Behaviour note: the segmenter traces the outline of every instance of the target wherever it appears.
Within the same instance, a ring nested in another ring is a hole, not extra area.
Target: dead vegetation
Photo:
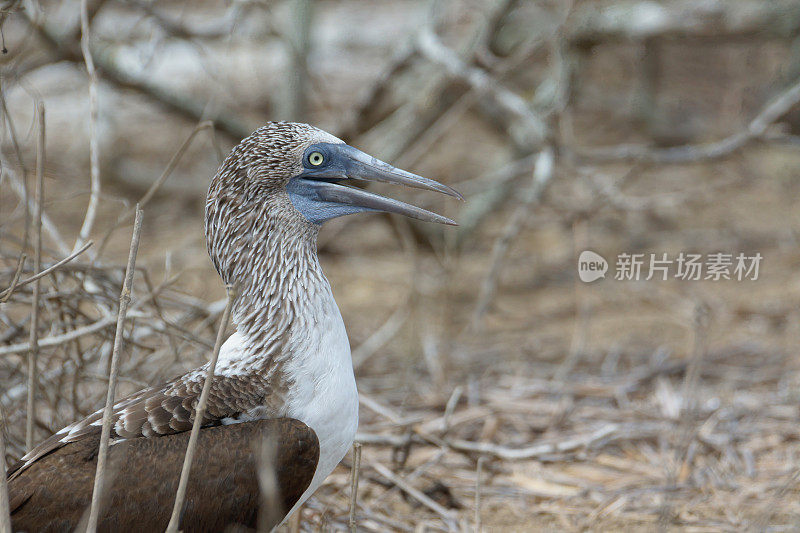
[[[134,204],[143,204],[145,220],[119,368],[119,397],[208,361],[225,304],[224,290],[205,258],[201,218],[204,187],[230,143],[267,117],[302,117],[387,160],[454,185],[469,199],[451,215],[462,223],[454,233],[380,217],[336,220],[320,236],[323,261],[349,329],[361,398],[360,465],[354,480],[350,455],[288,529],[388,531],[679,530],[794,530],[799,521],[800,386],[797,179],[798,37],[800,2],[726,2],[467,2],[375,3],[358,37],[334,39],[326,29],[364,14],[361,2],[242,2],[229,7],[205,1],[193,14],[176,3],[92,1],[27,11],[14,1],[2,11],[9,56],[2,64],[3,134],[0,186],[0,397],[6,460],[17,459],[30,444],[104,405]],[[758,281],[614,281],[614,259],[619,253],[680,253],[761,253],[765,258]],[[286,60],[263,68],[271,74],[263,92],[230,88],[238,99],[219,94],[232,70],[217,63],[217,54],[240,50],[250,40]],[[197,60],[211,73],[181,86],[112,58],[134,49],[157,67],[186,43],[201,50]],[[612,262],[606,279],[585,285],[577,279],[577,256],[589,248]],[[71,100],[92,102],[76,120],[85,126],[78,149],[58,113]],[[401,42],[375,41],[369,24],[387,32],[380,17],[395,17],[404,30]],[[57,84],[82,76],[84,86],[63,96]],[[36,148],[42,108],[47,110],[47,142]],[[118,37],[110,29],[113,21],[135,21]],[[38,221],[42,228],[41,266],[35,264]],[[37,177],[44,177],[44,202],[36,203]]]

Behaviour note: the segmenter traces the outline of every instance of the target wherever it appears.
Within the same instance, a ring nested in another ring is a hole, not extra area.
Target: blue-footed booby
[[[358,422],[358,399],[347,333],[317,256],[316,243],[320,225],[332,218],[367,211],[391,212],[430,222],[456,224],[446,217],[342,183],[346,179],[393,183],[440,192],[460,199],[462,195],[446,185],[396,168],[358,150],[320,129],[301,123],[270,122],[239,143],[221,165],[209,187],[205,210],[205,232],[209,255],[223,283],[239,287],[231,312],[235,331],[222,346],[209,397],[180,526],[182,531],[220,531],[230,526],[256,527],[260,500],[253,443],[258,438],[271,440],[276,448],[274,462],[278,510],[268,528],[283,520],[318,488],[351,447]],[[163,531],[168,523],[194,413],[207,373],[207,364],[160,385],[136,393],[115,403],[109,463],[112,471],[100,516],[100,531]],[[15,531],[71,531],[77,527],[90,501],[101,429],[102,409],[68,426],[29,451],[8,473],[12,520]]]

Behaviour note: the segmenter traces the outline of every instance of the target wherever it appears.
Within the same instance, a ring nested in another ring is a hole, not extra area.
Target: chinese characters
[[[671,278],[689,281],[709,280],[713,281],[726,280],[757,280],[762,257],[759,252],[752,255],[716,252],[705,255],[681,252],[676,256],[671,257],[666,253],[636,253],[632,254],[626,253],[619,254],[615,266],[615,281],[634,281],[655,279],[664,281]]]

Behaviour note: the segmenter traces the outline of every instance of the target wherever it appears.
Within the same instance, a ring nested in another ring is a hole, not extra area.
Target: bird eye
[[[320,166],[324,161],[324,155],[320,152],[316,151],[309,154],[308,159],[309,163],[314,166]]]

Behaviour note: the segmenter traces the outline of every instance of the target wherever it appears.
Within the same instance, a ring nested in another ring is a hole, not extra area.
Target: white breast
[[[322,483],[341,460],[352,445],[358,424],[358,398],[351,357],[350,346],[343,321],[329,288],[321,292],[313,315],[304,317],[305,327],[293,329],[292,342],[293,348],[292,357],[283,369],[293,379],[293,385],[288,394],[285,415],[302,421],[314,430],[320,442],[320,454],[319,463],[311,484],[295,506],[299,507]]]
[[[298,307],[293,321],[289,340],[283,348],[285,356],[280,367],[282,378],[290,380],[291,385],[283,399],[283,407],[277,412],[268,410],[266,406],[256,408],[235,418],[222,420],[226,424],[280,416],[284,416],[300,420],[313,429],[319,440],[320,454],[318,465],[310,485],[298,501],[292,512],[311,496],[341,460],[352,445],[358,424],[358,397],[351,357],[350,345],[342,318],[327,282],[323,276],[316,287],[301,289],[306,297]],[[225,343],[220,351],[216,373],[222,376],[231,376],[251,372],[259,356],[251,351],[246,335],[236,331]]]

